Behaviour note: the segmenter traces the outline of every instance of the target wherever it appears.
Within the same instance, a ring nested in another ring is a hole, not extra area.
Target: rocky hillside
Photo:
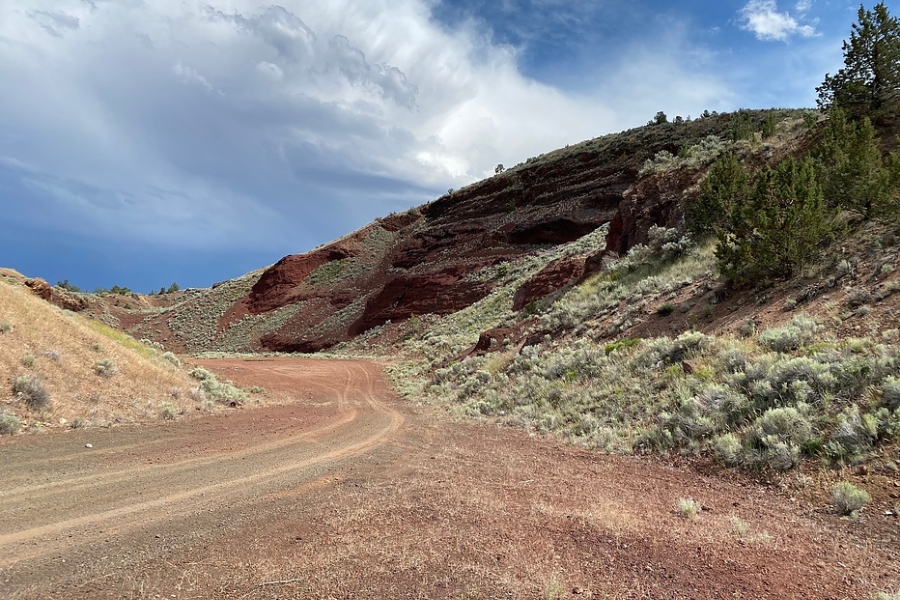
[[[650,226],[677,226],[706,169],[734,138],[748,138],[737,145],[747,161],[762,163],[806,148],[811,124],[802,111],[743,111],[686,122],[648,126],[583,142],[536,158],[402,214],[390,215],[336,241],[304,254],[287,256],[271,267],[203,290],[190,290],[169,296],[162,306],[147,306],[136,298],[113,303],[84,300],[84,309],[139,337],[156,341],[175,351],[317,351],[354,338],[377,326],[418,316],[451,314],[487,297],[500,282],[490,273],[528,256],[541,257],[609,224],[604,244],[584,255],[565,257],[545,265],[516,292],[515,309],[523,309],[536,300],[578,281],[600,268],[602,255],[626,253],[633,246],[647,241]],[[765,140],[759,133],[768,122],[772,127]]]

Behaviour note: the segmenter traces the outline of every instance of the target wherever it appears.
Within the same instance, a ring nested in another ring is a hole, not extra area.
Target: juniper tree
[[[729,226],[733,215],[747,199],[750,179],[735,154],[729,152],[718,159],[711,168],[709,174],[701,185],[701,194],[688,210],[688,227],[696,236],[703,237],[709,235]]]
[[[875,130],[867,116],[859,122],[850,121],[842,108],[835,106],[830,112],[823,134],[822,140],[813,153],[819,163],[825,197],[831,206],[851,210],[866,219],[886,216],[893,212],[897,185],[892,179],[895,169],[891,168],[893,155],[886,165],[881,152]]]
[[[712,168],[701,189],[701,194],[689,211],[690,230],[699,235],[714,235],[718,241],[716,253],[722,273],[735,283],[763,283],[772,278],[792,275],[817,254],[821,245],[833,237],[837,231],[834,218],[835,212],[825,204],[817,164],[811,157],[800,161],[790,158],[751,177],[733,154],[722,156]]]
[[[842,107],[854,119],[867,115],[879,120],[892,111],[896,111],[900,97],[900,22],[890,15],[883,1],[870,10],[860,6],[858,13],[858,22],[853,24],[849,41],[843,42],[844,66],[834,75],[826,74],[824,82],[817,88],[819,109],[827,110],[834,106]]]

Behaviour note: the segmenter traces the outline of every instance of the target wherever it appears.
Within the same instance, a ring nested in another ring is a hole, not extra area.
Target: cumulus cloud
[[[776,0],[750,0],[739,12],[742,21],[741,28],[751,32],[761,41],[787,41],[791,36],[812,37],[816,35],[815,22],[803,24],[799,22],[787,12],[779,12]],[[800,0],[796,6],[798,13],[805,14],[811,6],[810,0]]]
[[[248,244],[289,246],[297,252],[383,214],[432,199],[450,186],[456,188],[490,174],[497,163],[511,164],[569,143],[643,122],[659,109],[688,111],[715,107],[729,92],[713,77],[694,74],[692,65],[661,59],[671,49],[648,47],[623,59],[610,59],[609,75],[593,92],[569,93],[522,75],[516,49],[493,42],[475,22],[449,27],[434,22],[430,0],[284,0],[280,6],[261,6],[253,0],[157,0],[151,3],[88,3],[77,0],[57,0],[53,12],[42,11],[39,0],[0,4],[0,133],[0,181],[28,195],[29,217],[52,221],[58,228],[184,245]]]

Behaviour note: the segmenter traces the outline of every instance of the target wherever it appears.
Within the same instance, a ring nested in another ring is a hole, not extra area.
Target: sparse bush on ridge
[[[36,378],[25,375],[17,376],[12,385],[12,391],[17,400],[24,402],[29,409],[38,411],[47,410],[51,407],[51,402],[49,393],[44,387],[42,383]]]
[[[860,510],[871,500],[871,496],[864,490],[858,488],[849,482],[843,481],[835,485],[832,490],[832,503],[841,514],[850,515]]]
[[[666,150],[662,150],[645,162],[638,175],[642,177],[655,173],[671,171],[683,168],[699,168],[715,161],[717,157],[727,150],[728,144],[716,135],[709,135],[696,144],[682,148],[676,156]]]
[[[12,435],[18,432],[21,426],[19,419],[15,415],[0,408],[0,435]]]
[[[95,363],[94,370],[96,374],[102,377],[109,378],[118,373],[119,369],[115,362],[108,358],[104,358]]]
[[[675,511],[683,518],[687,520],[695,520],[702,509],[701,503],[689,497],[687,498],[679,498],[675,504]]]
[[[161,407],[161,415],[164,420],[175,420],[180,413],[176,407],[170,402],[164,402]]]
[[[201,383],[192,393],[199,402],[207,398],[225,404],[242,404],[246,401],[247,395],[244,391],[234,386],[229,382],[219,382],[213,373],[201,367],[197,367],[188,374]]]

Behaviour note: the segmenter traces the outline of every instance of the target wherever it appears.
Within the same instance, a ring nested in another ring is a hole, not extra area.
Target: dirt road
[[[394,399],[375,364],[353,361],[270,359],[208,362],[207,366],[242,385],[263,385],[273,394],[289,394],[294,402],[284,406],[229,411],[226,415],[173,422],[167,426],[104,430],[76,430],[62,435],[17,437],[0,446],[0,598],[560,598],[867,598],[900,582],[892,555],[898,541],[895,530],[873,511],[866,523],[852,523],[827,513],[823,507],[767,488],[700,474],[646,459],[605,456],[488,425],[457,423],[430,408],[413,408]],[[705,507],[696,520],[685,520],[672,509],[676,499],[694,497]]]

